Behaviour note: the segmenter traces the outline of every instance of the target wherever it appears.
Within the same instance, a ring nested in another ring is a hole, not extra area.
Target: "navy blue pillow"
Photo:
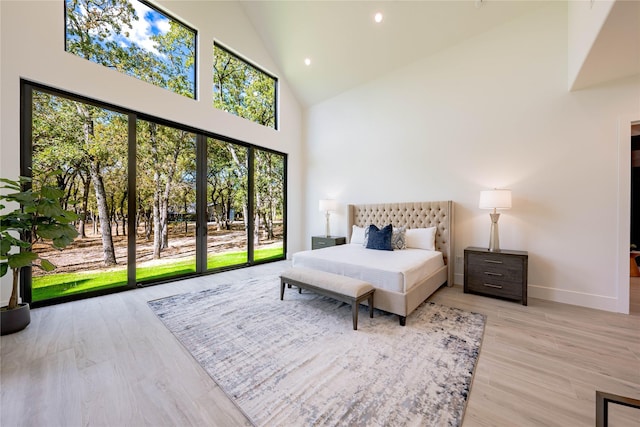
[[[370,249],[385,250],[392,251],[393,249],[391,244],[392,238],[392,225],[390,224],[380,229],[375,225],[371,224],[368,230],[368,239],[367,243],[366,248]]]

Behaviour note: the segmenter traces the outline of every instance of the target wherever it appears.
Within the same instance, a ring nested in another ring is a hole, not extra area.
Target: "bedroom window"
[[[214,107],[271,128],[277,129],[277,79],[271,75],[237,56],[224,47],[214,44],[213,103]]]
[[[234,268],[283,259],[286,253],[286,179],[287,155],[127,109],[23,80],[21,84],[21,120],[23,124],[21,143],[21,175],[32,177],[32,186],[37,188],[45,183],[60,189],[66,194],[60,204],[78,215],[79,220],[74,224],[80,236],[63,251],[55,251],[36,242],[34,250],[52,261],[58,268],[50,272],[33,269],[24,271],[21,296],[35,307]]]
[[[214,138],[207,138],[207,251],[207,269],[212,270],[231,265],[244,264],[248,262],[248,205],[247,200],[248,194],[249,172],[248,165],[249,151],[248,147]]]
[[[148,3],[136,0],[65,0],[65,19],[66,23],[65,42],[66,51],[91,61],[105,66],[187,97],[195,99],[196,89],[195,68],[196,58],[196,31],[153,7]]]
[[[281,258],[285,257],[283,235],[284,237],[285,211],[285,183],[286,179],[285,168],[285,157],[281,154],[259,149],[255,149],[253,162],[254,166],[254,218],[255,233],[254,242],[254,259],[268,260]]]
[[[58,268],[50,272],[32,268],[31,287],[32,302],[39,302],[54,298],[65,298],[97,289],[111,289],[127,285],[127,225],[128,150],[127,146],[128,116],[114,110],[42,90],[34,90],[25,94],[32,97],[31,124],[31,166],[32,186],[39,187],[46,184],[63,190],[65,195],[61,203],[64,208],[75,212],[80,217],[76,225],[79,235],[75,242],[65,251],[59,251],[38,243],[34,244],[34,250],[52,261]],[[101,268],[108,269],[108,274],[100,274]]]
[[[136,240],[136,284],[168,277],[175,277],[196,272],[196,187],[197,183],[196,160],[196,134],[177,127],[163,124],[156,121],[138,119],[136,123]]]

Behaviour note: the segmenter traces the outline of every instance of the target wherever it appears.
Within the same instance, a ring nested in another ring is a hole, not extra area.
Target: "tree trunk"
[[[126,228],[127,216],[125,212],[124,206],[124,202],[126,201],[128,194],[129,193],[125,190],[121,199],[120,202],[119,211],[120,209],[120,215],[122,219],[122,235],[126,237]]]
[[[184,231],[186,236],[188,233],[188,222],[187,203],[187,199],[185,195],[184,202],[184,214],[185,229]]]
[[[163,195],[162,193],[160,208],[160,219],[162,227],[162,231],[161,236],[162,239],[161,244],[161,249],[166,249],[169,247],[168,240],[168,209],[169,199],[171,184],[169,177],[165,185],[165,189]]]
[[[116,212],[116,208],[114,200],[114,196],[112,193],[109,198],[110,198],[110,204],[108,210],[109,210],[110,224],[111,231],[113,234],[113,229],[115,229],[115,236],[119,236],[118,218],[117,217]]]
[[[238,168],[241,172],[246,165],[242,164],[239,159],[235,150],[232,144],[227,144],[227,147],[230,152],[235,163]],[[243,198],[243,206],[242,204],[243,215],[244,229],[248,231],[248,206],[245,198]]]
[[[12,271],[13,276],[12,285],[12,290],[10,298],[8,304],[7,309],[15,309],[18,304],[18,286],[19,280],[20,268],[13,268]]]
[[[175,142],[173,154],[167,173],[164,191],[162,195],[161,204],[162,211],[161,212],[162,217],[161,218],[163,228],[162,231],[162,249],[167,249],[169,246],[168,239],[169,241],[168,226],[168,210],[169,200],[176,172],[178,159],[182,149],[183,139],[185,136],[185,132],[180,132],[179,142]]]
[[[260,245],[260,216],[257,212],[255,215],[254,234],[254,247]]]
[[[88,202],[90,190],[89,184],[89,180],[87,176],[81,173],[80,175],[83,185],[82,210],[80,217],[80,223],[79,230],[80,238],[87,238],[86,233],[85,226],[88,214],[87,209],[88,211]]]
[[[153,234],[153,259],[160,259],[162,246],[162,232],[161,209],[161,184],[160,163],[161,165],[158,143],[157,124],[149,121],[149,139],[152,161],[153,159]]]
[[[152,231],[153,228],[151,222],[151,211],[145,211],[144,213],[145,229],[145,240],[147,241],[151,240],[151,234],[153,230]]]
[[[272,185],[267,185],[266,188],[267,193],[267,198],[266,209],[264,210],[265,216],[265,226],[267,235],[267,239],[272,240],[274,235],[273,230],[273,189]],[[267,166],[267,170],[266,172],[267,176],[271,178],[273,175],[273,168],[272,155],[268,154],[266,160]]]
[[[225,204],[225,229],[227,230],[231,230],[231,226],[233,219],[231,216],[232,207],[231,204],[231,197],[228,197]],[[231,191],[229,191],[229,194],[231,194]]]
[[[267,239],[270,240],[274,239],[274,213],[272,207],[272,203],[271,201],[269,202],[268,217],[266,218],[267,232]]]
[[[88,155],[89,172],[96,196],[101,233],[103,247],[104,263],[107,266],[116,265],[115,253],[111,233],[111,227],[109,214],[107,205],[106,194],[100,168],[100,160]],[[94,125],[91,113],[82,103],[76,103],[78,113],[84,118],[83,129],[85,144],[88,148],[92,144],[94,133]]]
[[[162,229],[160,215],[160,192],[158,187],[159,175],[157,171],[154,174],[154,182],[156,183],[156,187],[154,192],[153,205],[153,236],[154,234],[153,243],[153,259],[160,259],[161,253],[161,237]]]
[[[101,236],[102,240],[104,265],[109,266],[117,264],[114,248],[107,204],[105,188],[99,170],[99,165],[97,161],[94,160],[90,162],[90,173],[96,196],[100,225]]]

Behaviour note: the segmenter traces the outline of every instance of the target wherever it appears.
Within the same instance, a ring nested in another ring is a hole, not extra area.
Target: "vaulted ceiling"
[[[544,0],[499,1],[495,0],[349,1],[311,1],[307,0],[287,1],[242,1],[241,5],[304,108],[319,103],[351,88],[369,81],[528,13],[549,4]],[[639,47],[640,18],[634,16],[636,7],[623,5],[614,10],[601,33],[606,37],[597,47],[596,55],[590,55],[579,77],[583,87],[613,78],[640,72]],[[613,47],[626,40],[630,50],[635,47],[637,51],[622,55]],[[376,23],[373,16],[379,12],[383,14],[382,22]],[[305,58],[311,59],[311,65],[305,65]],[[611,56],[617,56],[617,60],[612,63]]]
[[[242,1],[242,7],[263,40],[266,47],[281,69],[303,106],[309,106],[327,99],[353,87],[378,77],[529,12],[544,5],[545,1],[516,1],[434,0],[424,1]],[[376,23],[373,16],[378,12],[383,14],[382,23]],[[312,61],[308,67],[304,62],[307,57]]]

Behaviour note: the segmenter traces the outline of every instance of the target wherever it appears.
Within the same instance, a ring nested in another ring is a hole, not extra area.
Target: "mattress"
[[[387,251],[367,249],[360,244],[347,244],[295,253],[292,262],[293,266],[305,267],[360,279],[371,283],[374,287],[401,293],[405,293],[444,266],[443,256],[441,252],[413,248],[401,250]]]

